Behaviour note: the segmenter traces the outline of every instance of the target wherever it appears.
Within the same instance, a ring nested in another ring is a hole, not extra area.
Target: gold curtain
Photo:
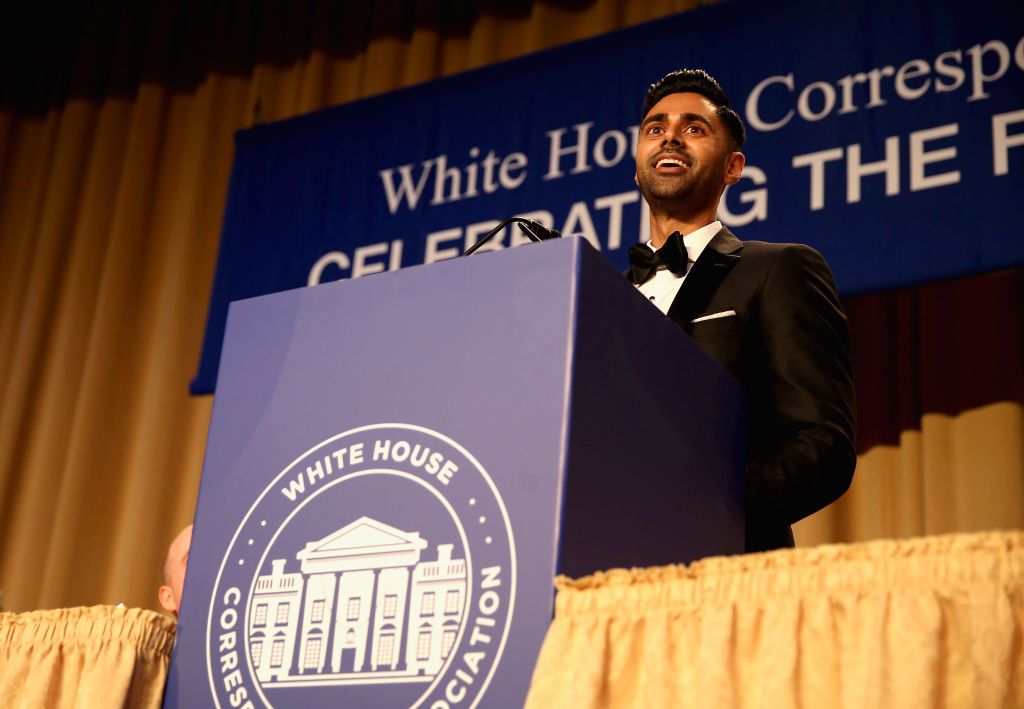
[[[1024,405],[1005,400],[954,414],[925,413],[921,418],[919,429],[901,431],[899,445],[877,445],[859,455],[851,490],[839,501],[802,521],[793,528],[799,546],[833,542],[1000,529],[1024,528]]]
[[[99,606],[19,613],[0,613],[0,705],[8,709],[77,708],[85,709],[160,708],[175,635],[174,622],[149,610]]]
[[[536,667],[527,707],[744,707],[952,707],[1020,707],[1024,699],[1024,533],[996,532],[818,547],[702,560],[691,565],[612,571],[577,580],[559,579],[555,614]]]
[[[257,103],[262,121],[276,120],[495,62],[694,7],[699,0],[601,0],[569,9],[537,2],[508,18],[482,13],[466,35],[445,36],[432,27],[415,27],[407,39],[376,37],[359,53],[339,59],[320,50],[286,66],[259,64],[247,76],[208,73],[194,90],[174,90],[160,83],[143,82],[132,98],[73,99],[37,118],[0,109],[0,588],[9,611],[103,603],[154,608],[165,547],[178,529],[192,519],[212,402],[211,397],[190,398],[187,387],[198,361],[233,154],[233,132],[251,125]]]

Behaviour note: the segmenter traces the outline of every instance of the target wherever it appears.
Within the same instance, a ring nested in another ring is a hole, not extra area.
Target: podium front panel
[[[569,239],[240,301],[231,305],[196,516],[181,616],[166,697],[167,706],[424,706],[521,706],[551,613],[562,524],[581,509],[566,501],[585,480],[573,462],[600,467],[603,456],[619,467],[614,449],[627,439],[592,440],[601,431],[572,423],[572,400],[585,401],[602,417],[631,416],[611,397],[579,388],[597,386],[597,371],[578,363],[603,345],[597,331],[578,320],[582,293],[611,289],[614,299],[597,295],[612,322],[639,301],[614,270],[582,240]],[[600,515],[610,498],[587,502]],[[596,553],[585,564],[621,558]],[[655,326],[675,328],[661,318]]]
[[[538,259],[532,249],[518,249],[242,301],[231,306],[201,487],[177,644],[167,697],[171,706],[236,705],[309,706],[471,706],[486,692],[488,705],[520,705],[551,612],[554,545],[550,520],[555,519],[568,394],[566,358],[571,336],[576,247],[566,242]],[[517,549],[547,549],[547,555],[517,555]]]

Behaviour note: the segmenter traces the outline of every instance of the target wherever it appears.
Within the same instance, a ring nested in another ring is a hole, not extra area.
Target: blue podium
[[[743,552],[744,404],[738,383],[650,304],[586,240],[569,238],[233,303],[229,314],[178,632],[165,699],[166,706],[521,707],[553,605],[552,578],[557,573],[579,576],[601,569],[692,561],[703,556]]]

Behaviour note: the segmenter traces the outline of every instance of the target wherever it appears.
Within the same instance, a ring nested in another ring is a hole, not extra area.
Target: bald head
[[[193,526],[189,525],[180,531],[171,543],[166,556],[163,569],[163,583],[158,592],[160,603],[167,610],[177,616],[181,601],[183,588],[191,541]]]

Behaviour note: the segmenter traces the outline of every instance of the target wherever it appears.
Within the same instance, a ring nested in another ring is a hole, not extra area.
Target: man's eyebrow
[[[710,130],[714,131],[714,127],[710,121],[702,115],[695,113],[690,112],[686,113],[678,114],[679,118],[686,122],[699,122],[707,126]],[[642,129],[650,122],[666,122],[670,117],[668,113],[651,114],[643,121],[640,127]]]
[[[668,114],[664,113],[657,114],[652,114],[645,118],[641,125],[641,129],[649,123],[654,121],[660,122],[664,121],[668,118]]]

